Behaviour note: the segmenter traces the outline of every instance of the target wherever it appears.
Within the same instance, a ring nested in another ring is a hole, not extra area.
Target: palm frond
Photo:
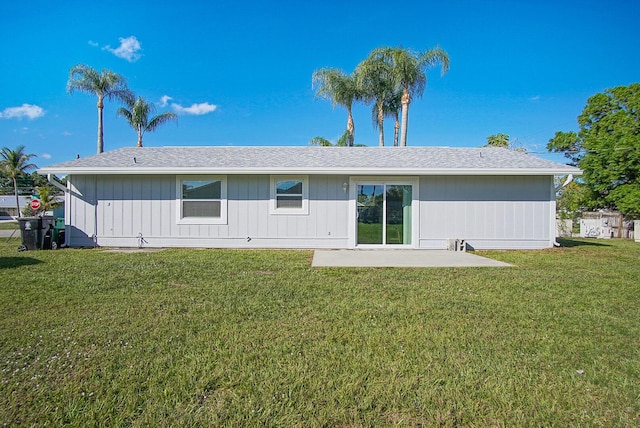
[[[316,88],[316,97],[330,100],[333,106],[340,105],[350,108],[354,101],[359,98],[358,88],[353,75],[349,75],[337,68],[322,68],[315,71],[312,76],[312,88]]]
[[[177,121],[178,117],[175,113],[171,112],[165,112],[154,117],[149,123],[146,127],[146,131],[152,132],[159,126],[171,121]]]
[[[127,122],[138,134],[138,144],[141,145],[144,133],[148,131],[152,132],[161,125],[170,121],[178,121],[178,116],[172,112],[166,112],[151,118],[148,117],[156,111],[156,107],[152,103],[148,103],[143,97],[137,97],[133,98],[127,98],[125,101],[126,107],[121,107],[116,111],[117,115],[123,117]]]
[[[436,46],[422,54],[421,61],[427,68],[431,68],[439,64],[442,66],[441,71],[441,75],[444,75],[449,69],[450,64],[450,60],[447,52],[438,46]]]

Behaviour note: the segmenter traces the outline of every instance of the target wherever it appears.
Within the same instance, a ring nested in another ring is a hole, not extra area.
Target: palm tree
[[[98,124],[97,153],[102,153],[104,150],[103,127],[103,118],[104,98],[113,99],[113,98],[125,101],[132,98],[132,92],[127,88],[125,78],[109,70],[103,70],[99,72],[89,66],[83,65],[78,65],[71,68],[67,85],[67,92],[72,93],[77,90],[82,92],[95,94],[98,98],[97,106],[98,110]]]
[[[394,119],[394,147],[398,147],[399,137],[400,121],[401,101],[403,92],[401,88],[398,87],[394,93],[386,99],[383,108],[386,116]]]
[[[320,136],[315,136],[317,137],[313,137],[309,142],[309,145],[312,146],[329,147],[333,147],[333,143],[325,138]]]
[[[321,97],[330,100],[333,106],[340,105],[345,107],[348,113],[347,130],[349,134],[348,141],[348,146],[354,146],[354,136],[355,128],[352,113],[352,108],[353,102],[359,98],[359,93],[356,81],[353,75],[349,75],[341,70],[334,68],[322,68],[315,71],[312,76],[312,87],[317,87],[316,92],[316,97]]]
[[[388,116],[390,105],[394,96],[398,93],[397,86],[394,81],[393,71],[389,62],[385,61],[385,58],[380,55],[372,53],[368,58],[363,61],[357,66],[355,74],[361,93],[362,99],[368,102],[373,102],[372,113],[372,120],[374,125],[379,131],[379,145],[384,147],[384,117]]]
[[[484,147],[496,147],[509,148],[510,144],[510,137],[508,134],[500,133],[490,135],[486,139],[487,143]]]
[[[343,134],[339,137],[338,141],[334,144],[332,142],[321,136],[317,136],[312,138],[309,142],[309,146],[330,147],[348,147],[349,130],[345,130]],[[355,144],[354,147],[366,147],[366,145],[362,144]]]
[[[21,217],[18,193],[17,180],[18,177],[27,173],[27,171],[38,168],[35,164],[29,163],[29,160],[37,155],[25,153],[25,146],[21,145],[14,150],[4,147],[0,152],[0,164],[2,171],[6,176],[11,178],[13,182],[16,205],[18,212],[18,217]]]
[[[447,53],[439,47],[436,47],[421,53],[399,47],[395,48],[384,47],[373,50],[373,54],[381,55],[387,61],[391,64],[396,82],[402,87],[403,91],[401,102],[402,106],[401,146],[406,146],[408,121],[408,113],[409,105],[413,96],[421,97],[427,82],[426,74],[426,70],[440,64],[442,65],[441,75],[443,75],[449,70],[449,58]]]
[[[143,136],[146,131],[153,132],[156,128],[165,123],[173,120],[178,121],[178,116],[172,112],[166,112],[149,119],[149,114],[155,112],[155,106],[148,103],[143,97],[136,97],[138,98],[125,100],[128,108],[120,107],[117,111],[117,115],[124,117],[129,124],[138,133],[137,147],[143,147]]]
[[[57,200],[55,195],[51,193],[51,188],[47,186],[37,186],[38,198],[40,201],[40,206],[39,210],[44,211],[50,211],[60,205],[60,204]]]

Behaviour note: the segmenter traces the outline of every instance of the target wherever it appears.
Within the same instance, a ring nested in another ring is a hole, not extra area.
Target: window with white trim
[[[177,178],[178,223],[195,224],[226,224],[227,220],[226,178],[215,176],[182,176]]]
[[[294,177],[286,176],[273,176],[271,179],[271,214],[308,214],[308,178],[305,176],[298,176]]]

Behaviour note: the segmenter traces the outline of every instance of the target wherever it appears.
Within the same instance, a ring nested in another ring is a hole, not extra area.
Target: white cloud
[[[62,135],[66,137],[69,136],[74,135],[69,131],[65,131],[67,130],[63,131]]]
[[[126,38],[119,38],[120,46],[115,49],[108,45],[102,48],[112,53],[117,57],[125,59],[130,62],[134,62],[138,60],[141,56],[139,52],[141,49],[141,45],[135,36],[131,36]]]
[[[534,96],[528,99],[531,101],[537,101],[541,99],[542,98],[538,95]]]
[[[163,95],[160,100],[160,107],[166,107],[168,103],[168,101],[172,99],[173,98],[167,95]]]
[[[40,157],[46,159],[50,159],[52,158],[51,154],[47,153],[43,153],[45,154],[41,154]]]
[[[217,106],[207,102],[202,103],[195,103],[188,107],[184,107],[178,104],[174,103],[170,104],[176,113],[182,114],[199,115],[203,115],[215,111],[217,108]]]
[[[100,45],[96,42],[91,40],[89,40],[88,44],[93,47],[97,47]]]
[[[32,120],[43,116],[45,112],[42,108],[38,106],[25,103],[22,106],[5,108],[0,114],[0,118],[6,119],[10,119],[14,118],[21,119],[25,117]]]

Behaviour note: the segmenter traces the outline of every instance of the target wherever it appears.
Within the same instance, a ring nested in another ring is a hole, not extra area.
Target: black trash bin
[[[52,249],[53,239],[55,224],[56,220],[54,216],[42,216],[42,241],[40,247],[42,249]]]
[[[65,225],[64,218],[56,218],[55,223],[53,228],[52,245],[52,249],[63,248],[65,245]]]
[[[21,232],[22,244],[18,249],[18,251],[46,249],[52,249],[52,239],[55,222],[55,218],[52,216],[44,216],[42,217],[23,217],[18,219]]]
[[[22,217],[18,219],[20,227],[22,244],[18,249],[18,251],[35,250],[40,248],[42,240],[42,221],[41,217]]]

